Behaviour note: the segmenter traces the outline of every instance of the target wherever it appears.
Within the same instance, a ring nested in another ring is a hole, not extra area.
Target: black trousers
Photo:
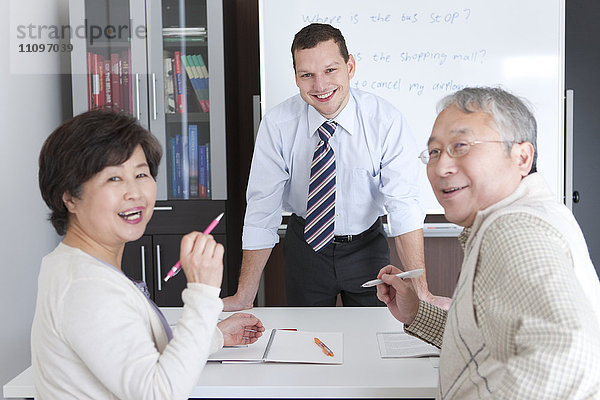
[[[335,306],[338,293],[344,306],[381,306],[385,304],[376,298],[376,287],[362,288],[362,283],[376,278],[379,270],[390,262],[389,247],[384,229],[380,218],[358,239],[348,243],[331,243],[317,253],[304,240],[304,219],[294,214],[289,218],[284,247],[285,259],[285,277],[287,302],[289,306]]]

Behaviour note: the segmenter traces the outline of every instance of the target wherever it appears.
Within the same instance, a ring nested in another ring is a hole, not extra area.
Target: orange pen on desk
[[[315,337],[314,340],[314,341],[322,350],[327,356],[333,357],[334,355],[334,353],[319,339]]]

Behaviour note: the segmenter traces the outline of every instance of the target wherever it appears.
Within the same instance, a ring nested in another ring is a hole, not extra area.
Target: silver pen
[[[416,269],[407,271],[400,273],[394,275],[403,279],[419,277],[423,274],[424,270],[423,268],[418,268],[420,269]],[[384,283],[383,281],[379,279],[375,279],[364,283],[363,282],[362,287],[369,287],[376,286],[376,285]]]

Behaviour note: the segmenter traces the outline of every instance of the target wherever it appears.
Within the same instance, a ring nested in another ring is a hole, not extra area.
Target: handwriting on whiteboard
[[[398,24],[403,24],[410,30],[411,25],[420,30],[425,26],[447,26],[450,30],[454,26],[467,24],[474,19],[471,8],[462,8],[458,9],[415,11],[408,10],[389,12],[374,12],[364,13],[352,12],[341,14],[313,13],[299,14],[302,24],[323,23],[339,26],[347,24],[364,26],[366,29],[375,25],[384,26],[388,24],[398,28]],[[485,64],[489,49],[484,48],[461,49],[461,51],[447,51],[441,40],[438,48],[416,49],[406,50],[399,46],[392,49],[365,49],[349,48],[361,68],[366,64],[393,65],[400,68],[404,65],[429,65],[441,68],[451,65],[480,65]],[[444,94],[462,89],[468,84],[450,79],[432,80],[424,82],[407,79],[401,76],[393,77],[388,76],[384,79],[362,79],[358,77],[350,83],[356,88],[379,92],[398,92],[402,91],[411,95],[419,96],[423,95],[425,91]]]
[[[349,20],[353,24],[358,24],[363,22],[372,24],[401,23],[415,24],[419,23],[436,24],[446,24],[451,25],[461,23],[467,23],[471,17],[471,8],[464,8],[459,10],[433,11],[428,13],[424,12],[411,12],[411,11],[395,13],[379,12],[366,15],[358,13],[351,13],[347,15],[327,15],[319,13],[305,14],[301,14],[302,22],[306,24],[315,23],[322,23],[334,25],[340,24]]]

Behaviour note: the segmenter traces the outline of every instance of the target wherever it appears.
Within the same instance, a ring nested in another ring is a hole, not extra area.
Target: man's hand
[[[236,313],[218,323],[217,326],[223,334],[224,341],[224,345],[228,346],[250,344],[255,343],[265,330],[264,326],[260,320],[251,314],[243,313]]]
[[[223,298],[224,307],[224,311],[237,311],[249,309],[253,308],[253,301],[254,299],[249,296],[244,296],[238,291],[235,295]]]
[[[394,241],[401,263],[405,266],[406,270],[418,268],[425,268],[424,253],[424,246],[422,229],[418,229],[413,231],[394,237]],[[423,276],[411,280],[419,299],[444,309],[448,310],[451,302],[451,298],[435,296],[429,291],[425,273]]]
[[[410,325],[416,316],[419,304],[419,299],[414,290],[413,285],[410,279],[404,280],[393,275],[403,272],[392,265],[388,265],[380,270],[378,276],[384,283],[377,286],[377,297],[386,304],[388,308],[394,317],[405,324]]]
[[[240,271],[240,276],[237,291],[235,295],[223,299],[224,305],[224,311],[235,311],[249,309],[253,307],[253,303],[257,293],[261,275],[272,250],[270,248],[255,250],[243,250],[242,263]]]

